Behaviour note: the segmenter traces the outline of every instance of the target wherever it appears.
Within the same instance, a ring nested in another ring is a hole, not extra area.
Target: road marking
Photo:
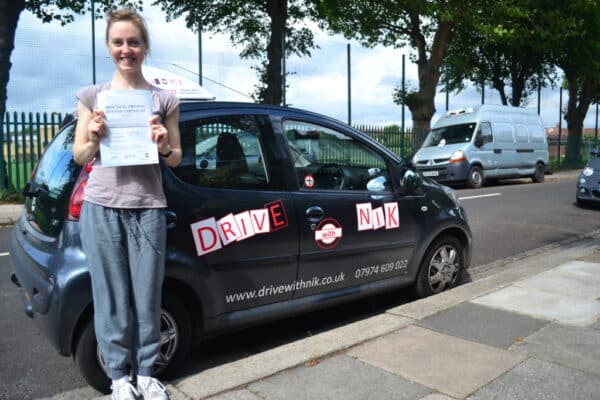
[[[4,253],[0,253],[0,256],[7,256],[11,253],[5,252]]]
[[[478,198],[490,197],[499,196],[502,194],[500,193],[490,193],[492,194],[479,195],[471,196],[459,197],[459,200],[473,199]]]

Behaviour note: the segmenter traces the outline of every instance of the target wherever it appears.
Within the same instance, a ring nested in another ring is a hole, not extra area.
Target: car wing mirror
[[[386,190],[386,186],[387,180],[385,176],[379,176],[374,178],[373,178],[368,181],[366,186],[368,191],[371,192],[381,192]]]
[[[475,137],[474,144],[476,147],[480,147],[483,146],[483,137],[481,133],[482,132],[477,132],[476,136]]]
[[[405,172],[401,180],[401,185],[403,189],[406,193],[414,191],[419,188],[422,184],[422,179],[420,175],[416,172],[409,169],[405,171]]]

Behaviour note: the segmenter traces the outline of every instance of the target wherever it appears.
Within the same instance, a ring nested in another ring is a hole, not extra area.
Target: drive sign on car
[[[166,267],[163,291],[161,352],[155,373],[166,374],[185,357],[193,337],[207,336],[389,290],[412,287],[420,297],[435,294],[458,284],[471,259],[471,234],[464,211],[452,190],[417,174],[407,162],[366,135],[334,119],[298,109],[252,104],[205,101],[190,101],[180,105],[180,126],[183,155],[180,167],[170,169],[163,165],[163,185],[169,205],[164,211],[168,228]],[[11,232],[10,247],[14,268],[13,281],[20,287],[26,314],[32,318],[62,356],[72,355],[86,380],[94,387],[106,392],[109,384],[94,336],[90,279],[85,255],[81,248],[79,216],[86,179],[93,165],[79,167],[71,156],[76,121],[67,123],[48,146],[25,190],[26,200],[22,215]]]

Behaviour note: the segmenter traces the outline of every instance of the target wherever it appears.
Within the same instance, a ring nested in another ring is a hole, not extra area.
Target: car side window
[[[377,192],[390,190],[390,180],[387,166],[385,160],[373,150],[363,143],[342,132],[314,124],[300,121],[288,120],[283,122],[283,127],[285,135],[301,189],[314,190],[373,191]]]
[[[179,167],[174,170],[175,175],[185,182],[200,186],[219,188],[250,189],[270,189],[270,179],[264,153],[264,131],[268,125],[267,117],[250,115],[238,115],[203,118],[181,123],[182,161]]]
[[[491,124],[487,122],[483,122],[480,127],[480,131],[482,136],[483,142],[483,144],[492,143],[493,141],[493,136],[492,131]]]

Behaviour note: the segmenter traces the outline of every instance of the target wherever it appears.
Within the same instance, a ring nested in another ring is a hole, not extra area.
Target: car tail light
[[[70,199],[68,210],[68,214],[67,219],[71,221],[78,221],[80,217],[81,209],[83,203],[84,189],[87,184],[89,175],[93,167],[89,164],[86,164],[82,169],[76,183]]]

